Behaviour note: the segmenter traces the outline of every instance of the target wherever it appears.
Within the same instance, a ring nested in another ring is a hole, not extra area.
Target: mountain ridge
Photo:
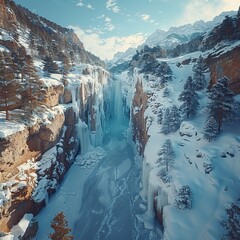
[[[220,14],[214,17],[213,20],[205,22],[202,20],[197,21],[192,24],[188,24],[182,25],[178,27],[171,27],[166,31],[158,29],[149,36],[148,37],[143,44],[142,44],[135,49],[135,54],[138,49],[138,51],[142,50],[145,45],[147,45],[150,47],[154,47],[158,46],[162,47],[166,49],[170,49],[175,47],[180,44],[185,43],[207,32],[209,32],[223,21],[226,15],[231,17],[236,15],[237,11],[225,11]],[[134,55],[134,51],[128,49],[124,52],[115,54],[112,60],[108,61],[108,65],[112,66],[120,64],[129,60]]]

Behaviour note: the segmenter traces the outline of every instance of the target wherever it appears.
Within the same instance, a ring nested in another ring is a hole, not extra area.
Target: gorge
[[[142,240],[215,239],[226,234],[222,222],[228,218],[227,210],[234,203],[238,204],[240,180],[240,131],[239,127],[240,115],[239,81],[240,12],[230,12],[231,17],[221,15],[219,22],[210,22],[206,32],[193,32],[195,25],[199,26],[205,22],[171,29],[170,33],[160,30],[150,38],[151,47],[143,45],[124,54],[106,63],[86,50],[73,30],[62,27],[16,4],[10,0],[0,0],[0,83],[5,83],[10,69],[14,76],[9,80],[20,84],[12,100],[6,106],[2,87],[0,96],[0,240],[27,239],[46,240],[52,231],[51,222],[56,215],[62,211],[66,217],[75,239],[92,240],[124,239]],[[221,109],[219,115],[213,112],[213,101]],[[181,29],[186,30],[184,37]],[[215,96],[210,95],[216,89]]]

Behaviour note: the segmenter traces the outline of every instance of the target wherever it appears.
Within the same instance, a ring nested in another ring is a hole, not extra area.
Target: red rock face
[[[133,134],[133,140],[138,143],[140,144],[138,145],[137,143],[137,147],[140,154],[143,155],[145,147],[149,137],[148,137],[147,133],[146,124],[146,120],[144,116],[144,113],[147,107],[147,99],[148,101],[147,94],[143,91],[143,87],[141,81],[137,81],[136,87],[136,91],[135,95],[133,99],[132,108],[132,114]]]
[[[230,89],[236,93],[236,94],[240,94],[240,47],[238,47],[230,51],[219,56],[220,57],[209,56],[207,60],[207,64],[209,65],[210,71],[210,76],[211,78],[210,83],[210,87],[216,83],[218,79],[224,76],[226,76],[230,81]]]

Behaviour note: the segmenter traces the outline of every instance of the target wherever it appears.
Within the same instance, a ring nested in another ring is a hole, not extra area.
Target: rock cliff
[[[141,156],[144,152],[145,146],[148,140],[147,128],[146,123],[146,119],[144,115],[145,111],[147,107],[147,102],[148,98],[146,93],[145,93],[143,89],[142,83],[139,79],[136,84],[136,90],[132,103],[132,115],[133,135],[133,139],[136,144],[138,150]]]
[[[58,184],[63,178],[66,172],[73,162],[76,155],[81,152],[82,147],[79,142],[78,129],[79,120],[87,123],[93,140],[92,144],[97,145],[101,139],[101,130],[99,134],[99,118],[102,122],[102,113],[99,109],[103,111],[103,99],[100,99],[96,92],[102,91],[108,80],[108,75],[106,71],[99,67],[94,68],[87,65],[84,69],[85,74],[79,76],[83,77],[73,84],[70,79],[66,79],[64,89],[62,83],[46,86],[46,92],[43,103],[45,104],[44,110],[38,117],[34,123],[30,125],[20,125],[19,129],[7,135],[2,134],[0,150],[0,177],[1,181],[0,188],[1,199],[0,212],[1,217],[0,222],[0,230],[7,232],[16,224],[21,220],[25,213],[30,213],[37,214],[46,203],[48,198],[55,190]],[[88,74],[85,71],[89,68]],[[59,104],[60,101],[63,105]]]
[[[207,64],[209,65],[211,81],[210,82],[210,86],[214,85],[220,77],[226,76],[230,81],[230,87],[236,94],[240,94],[240,48],[239,46],[227,52],[217,56],[211,55],[207,58]]]

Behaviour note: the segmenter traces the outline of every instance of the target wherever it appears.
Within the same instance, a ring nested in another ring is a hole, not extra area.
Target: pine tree
[[[62,52],[60,52],[58,56],[59,58],[62,62],[61,71],[62,75],[67,76],[67,75],[69,72],[71,67],[69,58]]]
[[[229,208],[225,210],[227,214],[227,219],[221,222],[221,225],[225,228],[227,232],[223,238],[221,239],[228,240],[239,240],[240,238],[240,199],[238,199],[237,203],[232,203],[230,208]]]
[[[50,77],[51,75],[51,73],[57,73],[58,71],[58,66],[53,60],[51,56],[46,56],[44,59],[43,63],[44,65],[43,69],[44,73],[44,74],[46,77]]]
[[[180,118],[179,109],[174,105],[170,108],[169,121],[169,128],[170,132],[174,132],[178,130],[180,126],[181,122]]]
[[[10,117],[9,112],[17,107],[20,101],[19,96],[20,91],[21,93],[21,86],[15,77],[14,72],[14,65],[12,61],[11,57],[8,53],[2,54],[0,51],[0,94],[0,107],[5,111],[6,119],[6,120],[10,120]]]
[[[210,142],[216,139],[216,138],[218,134],[218,124],[213,116],[210,116],[206,122],[205,124],[204,133],[204,138],[208,140]]]
[[[166,134],[170,133],[169,119],[170,111],[168,107],[164,112],[163,114],[162,125],[161,132],[166,135]]]
[[[184,116],[188,119],[192,116],[194,116],[196,115],[199,104],[198,100],[198,96],[195,90],[195,87],[193,82],[192,77],[189,76],[184,86],[184,89],[181,94],[180,94],[178,99],[183,102],[181,106],[180,105],[180,110]]]
[[[187,208],[190,209],[192,208],[192,193],[190,188],[187,184],[186,186],[182,186],[178,192],[175,199],[175,203],[176,207],[182,210],[187,209]]]
[[[206,79],[204,73],[204,69],[205,65],[204,67],[203,57],[200,55],[196,63],[193,68],[193,73],[194,71],[193,77],[193,81],[195,85],[195,89],[198,90],[203,90],[206,85]]]
[[[165,86],[163,93],[163,97],[165,98],[170,96],[170,90],[166,87]]]
[[[21,78],[22,82],[24,78],[24,67],[26,59],[26,51],[25,47],[21,46],[23,47],[20,47],[15,51],[12,52],[12,57],[14,64],[15,62],[15,67],[14,72]]]
[[[161,124],[162,124],[163,118],[163,108],[159,108],[158,113],[158,123]]]
[[[172,144],[170,139],[167,139],[164,143],[161,149],[158,153],[159,159],[157,161],[158,166],[165,165],[166,169],[167,173],[168,172],[170,167],[173,167],[174,163],[175,154],[173,150]]]
[[[71,232],[71,228],[68,227],[68,223],[64,216],[63,212],[59,212],[54,218],[51,223],[51,227],[53,228],[54,232],[54,233],[49,234],[49,238],[53,240],[72,240],[74,237],[68,234]]]
[[[224,77],[220,79],[219,79],[217,83],[212,87],[208,96],[211,101],[208,106],[209,112],[211,117],[212,116],[217,121],[218,125],[218,130],[220,133],[222,126],[222,124],[231,121],[234,115],[234,93],[228,88],[229,84],[229,82],[228,78]]]
[[[34,67],[33,61],[30,55],[26,55],[26,62],[24,68],[25,79],[24,86],[23,98],[24,108],[26,112],[29,116],[32,114],[34,109],[38,106],[42,105],[42,102],[44,94],[42,86],[42,82],[40,81],[38,76],[36,72],[35,65]]]

